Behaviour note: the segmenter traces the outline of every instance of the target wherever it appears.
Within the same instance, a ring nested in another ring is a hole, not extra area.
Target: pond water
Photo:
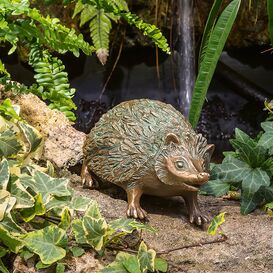
[[[74,99],[78,107],[75,127],[81,131],[88,132],[101,115],[116,104],[126,100],[141,98],[157,99],[172,104],[175,108],[180,109],[179,100],[179,92],[177,88],[179,80],[176,75],[175,61],[176,53],[171,57],[167,57],[164,53],[159,55],[159,78],[157,71],[155,50],[150,48],[131,48],[123,51],[114,72],[112,70],[116,54],[112,54],[113,57],[106,66],[100,65],[95,56],[76,58],[67,54],[63,59],[70,77],[72,87],[76,87],[77,91]],[[210,143],[216,143],[216,160],[221,159],[221,152],[230,148],[228,139],[233,135],[235,127],[238,127],[254,137],[260,130],[259,124],[266,116],[262,104],[250,99],[245,98],[230,88],[215,76],[209,88],[207,98],[197,130],[205,135]],[[272,54],[261,55],[258,48],[249,52],[245,50],[224,52],[221,58],[223,62],[253,81],[259,86],[271,93],[273,98],[272,84],[273,58]],[[14,80],[30,85],[33,81],[33,75],[27,64],[20,63],[14,54],[4,61]]]

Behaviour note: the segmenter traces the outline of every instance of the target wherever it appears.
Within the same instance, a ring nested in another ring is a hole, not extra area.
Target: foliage
[[[115,261],[105,268],[98,273],[120,272],[121,273],[137,273],[156,272],[160,271],[163,272],[167,272],[167,262],[162,259],[156,258],[156,254],[154,250],[148,249],[144,242],[141,242],[137,255],[127,254],[129,253],[120,252],[117,256]]]
[[[94,248],[100,255],[109,244],[118,244],[123,236],[137,230],[154,230],[150,227],[131,219],[118,219],[107,223],[101,215],[96,202],[84,197],[75,195],[72,189],[68,188],[68,179],[54,177],[52,165],[48,162],[46,166],[37,165],[40,158],[43,141],[38,131],[22,120],[12,108],[16,108],[8,99],[0,105],[0,235],[1,244],[0,251],[0,271],[4,272],[8,271],[1,259],[11,252],[16,254],[20,253],[26,259],[35,256],[40,259],[36,265],[37,269],[46,268],[53,264],[56,264],[56,272],[64,272],[65,265],[61,262],[69,250],[76,256],[84,255],[84,250],[81,246]],[[143,254],[140,265],[144,273],[148,262],[156,264],[155,252],[147,249],[143,246],[139,251]],[[86,212],[80,220],[75,218],[77,212]],[[145,252],[152,254],[153,260],[149,262],[149,257],[145,258]],[[130,266],[130,260],[127,265]]]
[[[231,188],[239,189],[241,192],[241,213],[246,214],[254,210],[259,205],[263,203],[268,203],[273,201],[273,135],[273,121],[266,121],[261,124],[264,131],[260,136],[255,139],[250,138],[247,134],[238,129],[235,130],[235,138],[230,141],[236,152],[225,152],[225,158],[222,163],[213,167],[211,173],[211,180],[201,188],[202,191],[216,196],[220,196],[228,192]]]
[[[272,120],[273,118],[273,100],[269,101],[271,102],[265,101],[265,109],[268,110],[269,113],[268,120]]]
[[[29,63],[34,69],[35,73],[36,73],[34,77],[38,84],[35,94],[39,95],[43,100],[48,100],[51,102],[48,106],[52,109],[57,109],[65,113],[66,116],[71,120],[75,120],[76,118],[73,112],[69,111],[72,109],[76,109],[76,107],[72,100],[75,92],[75,88],[70,88],[67,72],[64,71],[65,68],[61,60],[49,54],[48,50],[42,50],[39,46],[34,44],[31,48],[29,56]]]
[[[90,34],[95,47],[97,55],[102,64],[105,64],[107,60],[109,49],[109,34],[112,27],[111,21],[117,22],[121,17],[125,20],[131,25],[135,26],[142,31],[144,35],[146,35],[160,48],[167,53],[170,54],[170,49],[167,42],[166,38],[162,34],[160,30],[155,26],[144,22],[136,15],[130,12],[128,8],[127,4],[125,0],[78,0],[74,12],[73,17],[80,13],[80,27],[88,22],[89,24]]]
[[[240,0],[235,0],[231,1],[221,14],[216,23],[216,16],[220,8],[222,1],[215,0],[214,4],[207,21],[206,28],[204,31],[205,36],[203,38],[202,47],[200,48],[199,61],[199,69],[197,77],[194,88],[190,111],[189,115],[189,119],[193,127],[196,127],[206,95],[209,85],[216,67],[216,65],[224,47],[226,41],[236,18],[241,2]]]
[[[215,216],[211,222],[208,228],[207,232],[211,235],[215,235],[217,232],[217,231],[220,227],[225,221],[225,213],[227,212],[221,212],[221,213]]]

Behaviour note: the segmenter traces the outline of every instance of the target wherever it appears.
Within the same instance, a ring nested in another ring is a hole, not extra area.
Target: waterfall
[[[181,112],[187,117],[188,117],[195,78],[195,46],[194,41],[193,4],[194,0],[178,0],[178,32],[179,36],[178,57],[178,78],[179,88],[178,101]]]

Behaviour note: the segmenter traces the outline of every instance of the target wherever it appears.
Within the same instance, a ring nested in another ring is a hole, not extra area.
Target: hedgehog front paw
[[[199,226],[201,226],[205,225],[209,223],[209,217],[205,215],[202,215],[200,211],[198,210],[194,210],[189,213],[189,219],[190,223],[193,223]]]
[[[129,204],[127,210],[127,215],[128,217],[132,217],[138,219],[145,219],[147,216],[147,212],[144,210],[138,205],[133,204]]]

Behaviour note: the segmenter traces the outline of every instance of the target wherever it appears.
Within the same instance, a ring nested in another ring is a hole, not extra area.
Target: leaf
[[[271,0],[267,0],[267,6],[268,20],[269,36],[270,36],[271,44],[273,44],[273,1]]]
[[[27,248],[28,248],[39,256],[43,264],[51,264],[59,260],[60,260],[66,256],[66,252],[64,248],[67,244],[67,236],[65,231],[55,226],[48,226],[41,230],[37,230],[29,233],[24,237],[24,241]]]
[[[189,116],[189,120],[193,127],[196,127],[206,95],[209,85],[216,67],[216,65],[224,47],[225,43],[233,25],[239,9],[241,2],[240,0],[233,0],[224,10],[220,16],[210,36],[207,46],[206,52],[200,66],[194,88],[190,111]]]
[[[262,185],[263,186],[269,186],[270,184],[270,179],[266,172],[258,168],[257,168],[248,173],[242,182],[242,192],[241,209],[241,213],[243,214],[247,214],[256,208],[257,205],[261,202],[262,198],[260,194],[256,194]]]
[[[153,249],[149,249],[148,251],[147,247],[143,241],[142,241],[139,247],[137,258],[139,262],[141,272],[143,272],[145,273],[150,270],[151,271],[153,272],[155,268],[154,267],[156,253]]]
[[[34,199],[26,190],[21,184],[19,178],[11,183],[10,190],[11,195],[16,198],[16,201],[15,208],[29,208],[34,206]]]
[[[217,180],[211,180],[205,184],[203,184],[200,188],[200,190],[202,194],[213,195],[217,197],[221,196],[227,193],[230,189],[230,184],[219,179],[215,179]]]
[[[65,271],[65,264],[63,263],[57,263],[56,269],[56,273],[64,273]]]
[[[155,229],[148,225],[135,220],[136,219],[118,219],[111,221],[109,224],[110,227],[115,230],[124,232],[129,233],[133,232],[135,230],[146,230],[154,232],[156,231]]]
[[[0,190],[0,221],[3,220],[4,216],[11,211],[11,210],[14,206],[16,202],[16,198],[12,197],[8,191],[4,190]]]
[[[42,141],[42,137],[40,133],[33,127],[28,124],[23,122],[19,122],[18,124],[24,135],[29,145],[28,151],[26,152],[30,153],[34,152],[39,146],[40,145]]]
[[[17,140],[15,132],[12,129],[8,129],[0,133],[0,156],[11,157],[9,156],[15,155],[20,151],[22,147],[20,143]]]
[[[87,209],[84,216],[88,216],[95,219],[102,219],[102,218],[97,202],[92,200]]]
[[[2,260],[1,258],[0,260],[0,271],[3,273],[9,273],[8,269],[7,269]]]
[[[125,267],[124,267],[122,263],[118,262],[113,261],[115,262],[113,262],[109,265],[97,273],[128,273],[128,272]]]
[[[25,222],[29,222],[30,221],[37,215],[43,215],[46,213],[46,209],[43,203],[42,198],[42,196],[39,192],[34,198],[34,202],[35,200],[34,206],[30,208],[28,208],[21,210],[21,215]]]
[[[0,227],[4,228],[6,230],[11,234],[15,236],[22,235],[20,234],[27,232],[19,226],[13,219],[11,214],[7,212],[5,216],[0,223]]]
[[[3,244],[9,248],[9,250],[15,253],[18,253],[20,249],[24,246],[23,241],[18,238],[14,236],[4,228],[1,225],[0,227],[0,240]]]
[[[86,244],[88,243],[85,235],[85,231],[83,227],[82,220],[78,219],[74,219],[71,224],[72,226],[72,230],[74,234],[75,238],[77,242],[77,243],[82,244]]]
[[[58,226],[63,229],[66,230],[70,227],[71,219],[68,209],[67,208],[63,210],[61,217],[61,221],[59,225]]]
[[[1,115],[11,118],[15,120],[22,120],[22,119],[15,110],[13,105],[12,104],[11,100],[8,98],[7,97],[0,105],[0,115]]]
[[[82,256],[85,252],[86,251],[82,248],[74,246],[74,248],[73,246],[70,250],[72,253],[74,257],[78,257]]]
[[[155,258],[155,270],[157,270],[161,272],[167,272],[168,268],[168,262],[167,264],[166,260],[159,258]]]
[[[7,187],[9,180],[10,174],[8,161],[7,161],[4,157],[0,163],[0,189],[2,190],[6,190],[7,188]]]
[[[214,217],[210,224],[208,228],[207,233],[211,235],[215,235],[217,231],[221,224],[223,224],[225,221],[225,216],[226,212],[221,212],[221,213]]]
[[[89,244],[97,251],[99,251],[103,249],[105,241],[108,235],[108,227],[106,222],[103,218],[101,219],[95,219],[91,217],[87,216],[85,216],[82,221],[86,239],[88,243]]]
[[[123,259],[122,263],[124,267],[125,267],[128,272],[133,273],[140,273],[144,272],[140,270],[140,268],[138,260],[136,256],[134,255],[126,255],[126,259]]]
[[[260,145],[267,149],[271,149],[273,146],[273,123],[272,121],[269,121],[261,123],[261,127],[265,130],[265,132],[260,138],[258,142],[258,145]]]
[[[60,197],[65,196],[70,196],[71,194],[68,189],[67,187],[68,183],[68,179],[62,178],[53,178],[44,173],[39,171],[40,170],[35,170],[32,178],[28,178],[24,179],[21,180],[23,185],[26,187],[30,187],[34,192],[39,193],[41,194],[43,199],[43,203],[47,203],[49,200],[51,196],[56,196]]]
[[[210,36],[215,24],[217,17],[218,14],[220,10],[223,0],[215,0],[210,10],[203,33],[201,42],[200,47],[199,56],[198,60],[199,66],[202,61],[206,51],[207,46]]]

